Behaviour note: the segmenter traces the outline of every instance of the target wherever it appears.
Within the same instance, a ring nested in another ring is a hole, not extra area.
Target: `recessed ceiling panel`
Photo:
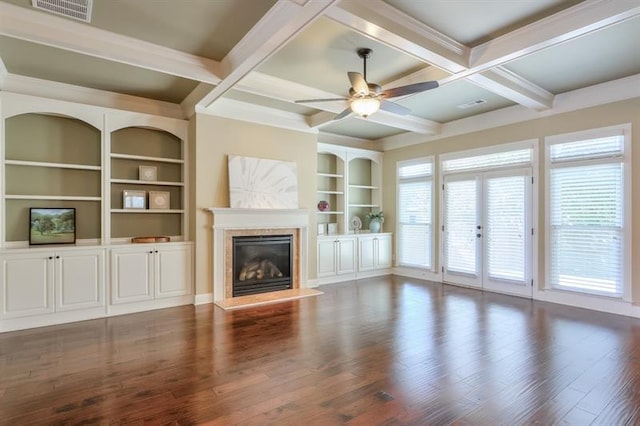
[[[274,0],[118,0],[95,0],[90,25],[106,30],[215,60],[222,60],[241,39],[275,3]],[[3,0],[7,2],[32,9],[30,0]]]
[[[347,71],[363,72],[363,61],[357,56],[356,49],[364,47],[372,48],[375,52],[367,62],[367,81],[379,84],[403,76],[426,66],[425,64],[382,44],[376,42],[325,18],[320,18],[263,64],[258,71],[338,95],[347,95],[350,86]]]
[[[383,0],[388,4],[461,43],[471,47],[548,16],[581,2],[581,0],[520,0],[495,0],[491,1],[475,0],[436,1],[396,0]]]
[[[137,96],[176,103],[180,102],[197,86],[197,82],[190,80],[84,55],[64,50],[6,37],[0,37],[0,55],[9,73],[47,80]]]
[[[551,92],[556,94],[640,73],[640,17],[631,20],[560,45],[507,64],[506,68],[520,75]]]
[[[332,133],[347,136],[371,140],[375,140],[381,138],[388,137],[407,132],[403,130],[379,124],[366,120],[354,118],[347,118],[325,126],[321,128],[321,132]]]
[[[235,100],[248,103],[267,107],[288,112],[306,115],[310,115],[319,112],[319,110],[303,106],[299,104],[295,104],[282,101],[275,99],[249,93],[237,90],[231,90],[226,93],[224,97]]]
[[[441,86],[435,89],[395,101],[411,110],[413,115],[442,123],[506,107],[514,104],[513,102],[463,80]],[[479,100],[487,101],[476,106],[464,109],[458,107]]]

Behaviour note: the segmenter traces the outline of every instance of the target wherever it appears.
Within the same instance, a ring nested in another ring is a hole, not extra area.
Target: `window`
[[[612,129],[604,129],[593,136],[584,133],[566,137],[549,137],[547,150],[548,172],[548,284],[551,288],[616,297],[624,296],[625,257],[625,188],[628,184],[625,180],[625,136],[622,128]]]
[[[399,265],[427,268],[432,269],[433,262],[432,249],[432,186],[433,162],[431,158],[423,159],[399,162],[397,167],[398,189],[398,204],[397,261]]]

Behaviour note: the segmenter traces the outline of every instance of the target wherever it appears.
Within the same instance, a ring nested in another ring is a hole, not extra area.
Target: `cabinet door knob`
[[[60,259],[60,256],[59,255],[54,257],[57,259]]]
[[[158,253],[158,250],[155,250],[155,253]]]
[[[150,251],[147,253],[152,254],[153,254],[153,251]]]
[[[49,256],[48,259],[51,260],[53,259],[53,256]]]

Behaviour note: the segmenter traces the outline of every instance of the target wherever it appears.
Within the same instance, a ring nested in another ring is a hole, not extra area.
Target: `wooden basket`
[[[131,240],[132,243],[151,243],[170,242],[170,237],[164,236],[142,236],[138,237],[133,237]]]

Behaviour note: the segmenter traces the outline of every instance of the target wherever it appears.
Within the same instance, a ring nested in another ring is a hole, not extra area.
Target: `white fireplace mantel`
[[[224,282],[225,278],[225,231],[247,229],[245,230],[258,229],[297,228],[299,232],[299,280],[300,288],[307,288],[308,240],[309,211],[305,209],[250,209],[228,208],[205,208],[213,215],[213,237],[212,242],[213,270],[213,302],[224,300],[225,296]]]

